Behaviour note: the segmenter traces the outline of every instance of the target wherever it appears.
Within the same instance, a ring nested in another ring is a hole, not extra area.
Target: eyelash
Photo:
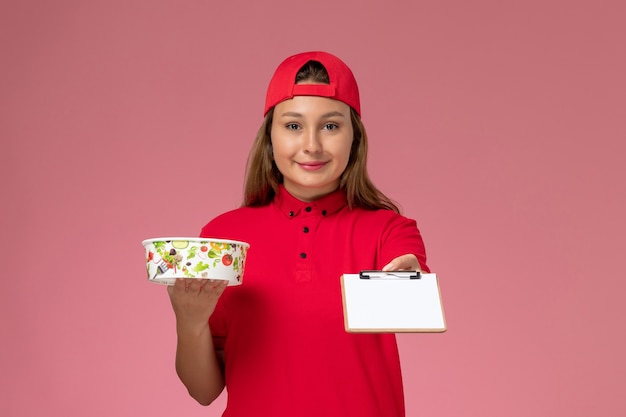
[[[323,125],[325,129],[330,130],[334,130],[339,128],[339,125],[335,123],[326,123]],[[300,126],[296,123],[288,123],[285,125],[288,130],[296,130],[300,128]]]

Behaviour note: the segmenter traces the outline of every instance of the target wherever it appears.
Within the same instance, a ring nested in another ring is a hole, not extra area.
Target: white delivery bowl
[[[148,280],[152,282],[171,285],[179,278],[213,279],[226,280],[232,285],[238,285],[242,283],[246,255],[249,248],[249,243],[231,240],[211,238],[165,237],[148,239],[142,242],[145,249]]]

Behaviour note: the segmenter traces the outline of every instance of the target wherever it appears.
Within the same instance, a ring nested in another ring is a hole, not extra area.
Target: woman
[[[192,397],[202,404],[210,404],[226,386],[229,398],[223,416],[356,416],[361,417],[404,416],[404,401],[398,353],[394,334],[347,334],[344,329],[340,282],[340,275],[370,269],[428,271],[422,239],[414,221],[400,215],[396,206],[371,183],[366,172],[367,138],[361,119],[358,86],[350,69],[335,56],[322,52],[307,52],[287,58],[277,69],[268,87],[264,121],[253,144],[248,163],[244,204],[241,208],[219,215],[202,229],[201,235],[250,242],[243,286],[226,289],[225,281],[182,279],[168,289],[176,317],[178,341],[176,357],[176,371]]]

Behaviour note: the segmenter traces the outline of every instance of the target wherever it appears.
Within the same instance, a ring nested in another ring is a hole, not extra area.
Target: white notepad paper
[[[344,274],[341,278],[345,327],[348,332],[376,333],[425,332],[446,332],[446,326],[437,277],[434,273],[422,274],[418,279],[396,278],[362,279],[359,274]]]

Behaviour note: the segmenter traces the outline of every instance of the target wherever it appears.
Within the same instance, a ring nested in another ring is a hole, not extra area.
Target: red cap
[[[297,54],[287,58],[277,68],[271,80],[267,91],[264,115],[278,103],[296,96],[315,96],[326,97],[341,101],[350,106],[360,115],[360,103],[358,87],[352,71],[345,63],[335,56],[325,52],[314,51]],[[308,61],[316,61],[322,64],[328,73],[330,84],[295,84],[296,74]]]

